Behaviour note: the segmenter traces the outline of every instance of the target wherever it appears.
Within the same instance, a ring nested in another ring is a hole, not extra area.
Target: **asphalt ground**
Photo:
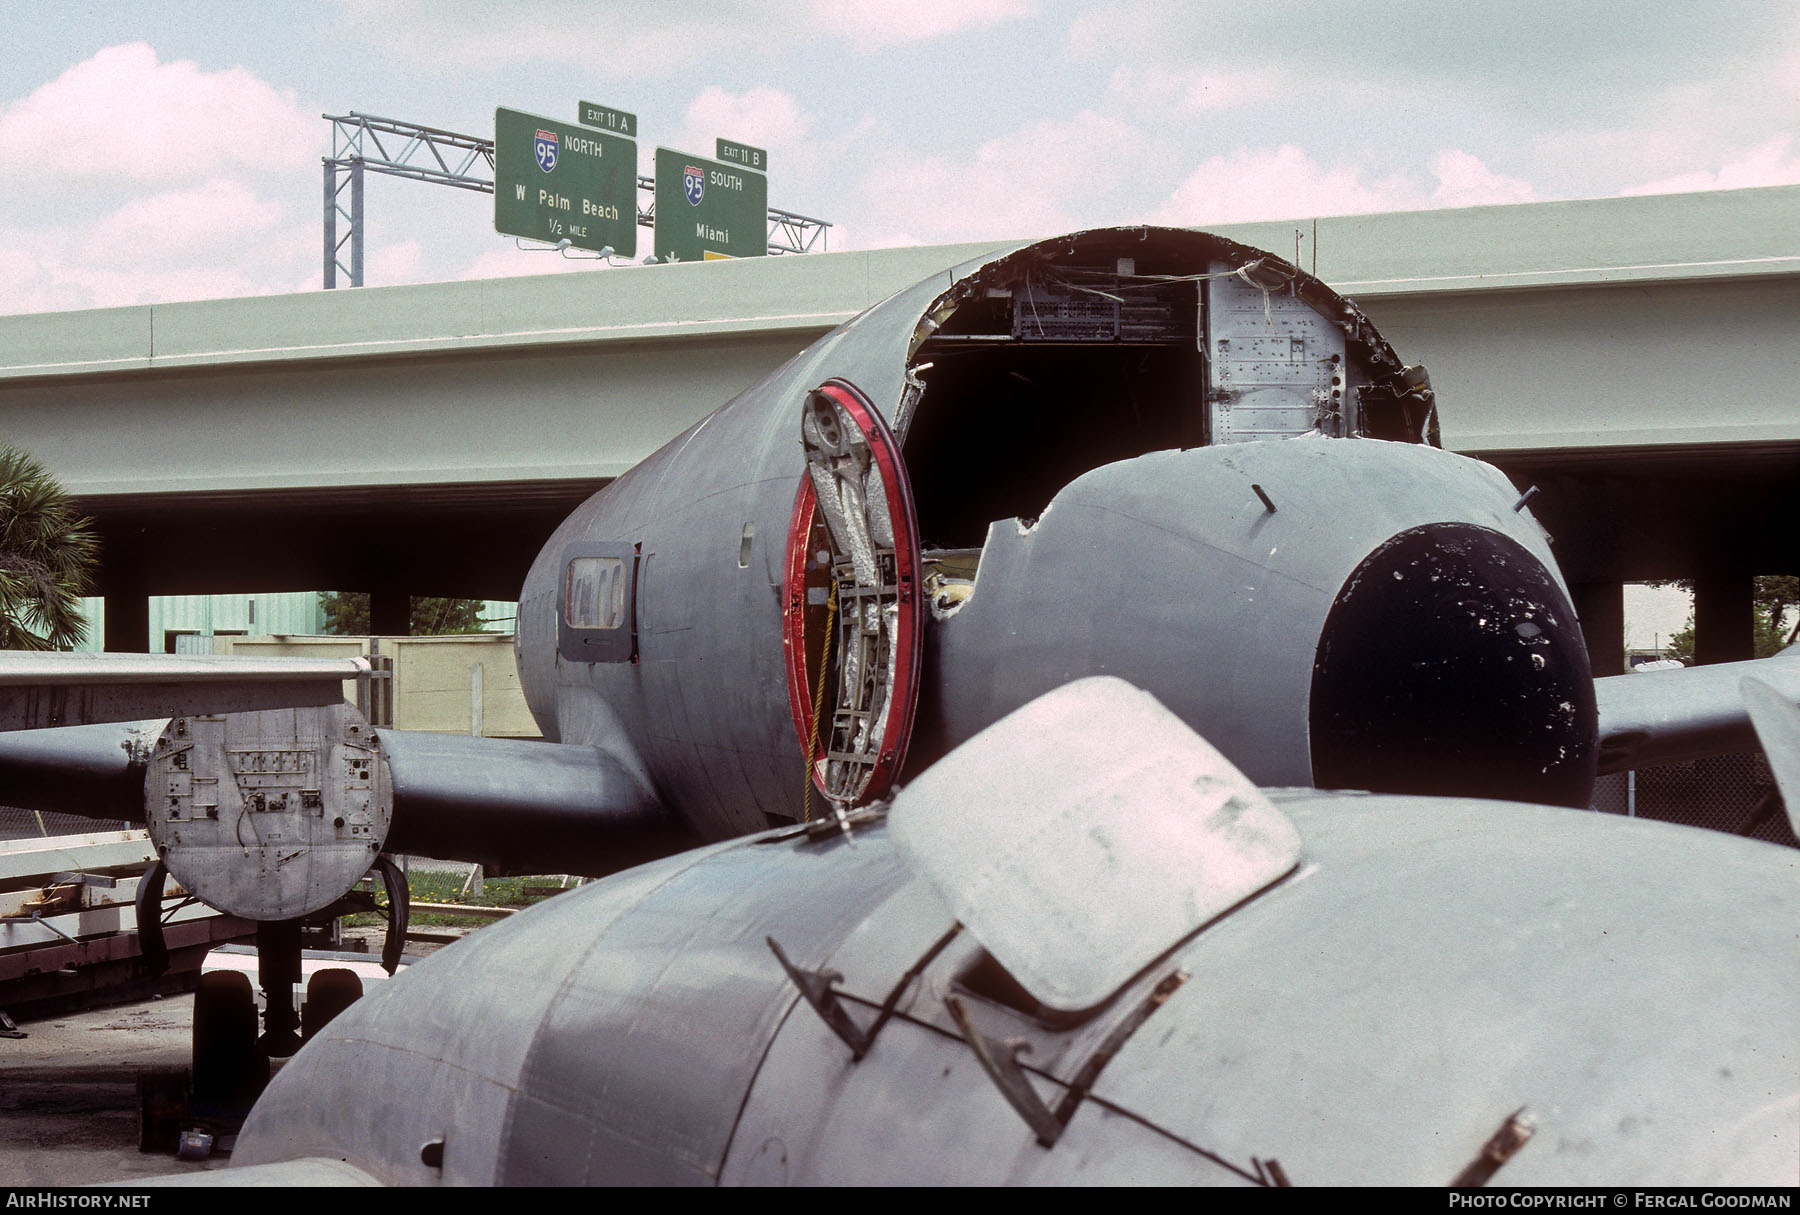
[[[138,1072],[188,1066],[194,999],[192,992],[18,1023],[26,1039],[0,1039],[0,1187],[77,1186],[193,1172],[223,1163],[224,1157],[201,1163],[138,1151]]]
[[[219,1135],[213,1155],[204,1161],[185,1161],[172,1154],[139,1152],[139,1072],[188,1068],[191,1063],[194,994],[189,992],[132,1001],[114,1006],[17,1021],[25,1039],[0,1038],[0,1189],[80,1186],[183,1174],[228,1166],[231,1137]],[[204,969],[229,968],[247,970],[255,983],[254,953],[213,951]],[[408,952],[417,957],[433,946],[413,943]],[[343,962],[307,960],[306,969]],[[365,978],[365,988],[380,978]]]

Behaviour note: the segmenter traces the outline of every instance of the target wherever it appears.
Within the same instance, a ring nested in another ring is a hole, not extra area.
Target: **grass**
[[[407,873],[410,898],[413,903],[450,903],[489,907],[524,908],[542,901],[552,895],[526,892],[528,887],[534,890],[555,886],[559,879],[554,877],[486,877],[481,891],[463,895],[462,889],[467,877],[464,873],[439,870],[417,869]],[[473,927],[493,922],[489,917],[463,916],[440,912],[420,912],[415,910],[409,920],[415,925],[437,927]],[[386,922],[384,912],[361,913],[348,917],[347,924],[360,927],[378,926]],[[373,885],[378,905],[386,908],[386,896],[377,878]]]

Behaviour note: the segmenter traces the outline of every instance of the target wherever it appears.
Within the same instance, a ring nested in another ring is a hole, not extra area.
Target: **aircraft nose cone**
[[[1327,618],[1314,666],[1309,720],[1315,784],[1321,787],[1500,798],[1576,806],[1588,805],[1595,775],[1597,714],[1587,650],[1567,598],[1542,564],[1520,544],[1496,531],[1467,524],[1434,524],[1399,533],[1375,550],[1346,581]]]

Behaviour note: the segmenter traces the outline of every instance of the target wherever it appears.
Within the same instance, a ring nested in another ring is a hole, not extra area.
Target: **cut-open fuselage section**
[[[1355,306],[1288,262],[1246,246],[1198,232],[1131,229],[1092,232],[1027,248],[962,279],[930,306],[915,333],[908,372],[913,385],[894,419],[912,482],[933,605],[945,612],[969,594],[987,529],[997,519],[1035,520],[1061,488],[1091,469],[1156,451],[1311,435],[1371,437],[1437,445],[1432,393],[1421,369],[1404,367]]]
[[[832,380],[808,396],[799,420],[809,465],[790,528],[783,616],[790,700],[813,785],[837,806],[857,805],[882,795],[906,757],[918,686],[906,669],[917,663],[926,606],[941,624],[979,597],[979,577],[992,526],[1032,529],[1062,489],[1091,471],[1159,452],[1301,437],[1372,437],[1436,445],[1432,394],[1421,370],[1405,367],[1354,306],[1286,261],[1230,241],[1196,232],[1136,229],[1093,232],[1028,247],[976,269],[926,305],[908,344],[904,392],[882,406],[902,454],[887,455],[886,430],[855,384]],[[927,755],[948,744],[941,714],[926,706]],[[949,685],[973,677],[962,672],[934,686],[940,710]],[[911,553],[892,546],[893,535],[911,530]],[[919,623],[901,628],[910,607]]]
[[[1277,780],[1582,803],[1591,782],[1592,694],[1584,647],[1539,537],[1499,481],[1455,458],[1393,446],[1439,447],[1434,397],[1422,368],[1405,366],[1354,305],[1284,260],[1204,233],[1134,230],[1089,233],[1027,248],[966,276],[928,306],[912,338],[906,393],[895,414],[922,542],[921,585],[934,614],[915,762],[921,764],[1045,687],[1087,674],[1131,672],[1204,730],[1228,738],[1242,716],[1260,723],[1239,745],[1242,762]],[[1355,562],[1372,551],[1401,553],[1375,577]]]
[[[1405,366],[1354,305],[1284,260],[1202,232],[1135,229],[1088,232],[989,257],[894,295],[659,451],[572,515],[534,567],[520,611],[521,676],[545,735],[604,749],[667,811],[707,838],[881,798],[890,785],[1050,688],[1087,675],[1109,673],[1150,691],[1260,783],[1302,784],[1315,778],[1307,711],[1318,643],[1338,592],[1363,559],[1395,535],[1449,521],[1495,530],[1553,569],[1542,538],[1499,472],[1437,450],[1432,392],[1421,370]],[[766,645],[773,585],[782,648]]]

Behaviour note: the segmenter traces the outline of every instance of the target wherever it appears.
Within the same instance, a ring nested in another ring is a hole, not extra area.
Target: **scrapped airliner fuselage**
[[[1482,1182],[1503,1165],[1514,1184],[1777,1177],[1792,1160],[1792,1085],[1768,1036],[1793,987],[1779,967],[1783,859],[1757,844],[1545,808],[1454,798],[1255,791],[1291,785],[1586,805],[1598,761],[1596,693],[1582,639],[1544,535],[1499,471],[1438,447],[1434,394],[1351,303],[1281,259],[1201,232],[1124,228],[1078,234],[983,258],[895,295],[817,343],[587,501],[545,545],[522,590],[516,652],[527,699],[550,744],[368,731],[303,736],[301,710],[247,723],[243,741],[175,719],[155,738],[100,726],[0,739],[0,783],[48,809],[137,801],[177,878],[184,848],[253,881],[260,867],[315,864],[284,832],[305,817],[325,841],[545,872],[603,873],[704,840],[763,834],[661,860],[522,916],[410,974],[305,1047],[251,1115],[238,1156],[279,1179],[415,1182],[954,1181]],[[1698,724],[1711,746],[1738,727],[1737,672],[1681,723],[1642,676],[1608,717],[1613,754]],[[270,1040],[290,1043],[298,922],[338,896],[315,882],[263,917]],[[311,778],[342,768],[341,813]],[[1668,970],[1702,975],[1669,999]],[[362,810],[392,793],[390,826]],[[1771,674],[1794,699],[1792,663]]]
[[[1499,471],[1438,447],[1435,399],[1422,369],[1404,363],[1353,304],[1284,260],[1203,232],[1136,228],[1081,233],[983,257],[894,295],[822,339],[593,496],[547,542],[521,590],[516,657],[528,704],[553,745],[374,730],[347,708],[286,710],[223,728],[198,717],[0,737],[0,784],[14,805],[146,820],[170,875],[222,909],[274,924],[327,912],[383,851],[475,860],[515,871],[602,874],[690,846],[873,802],[1006,713],[1076,678],[1111,674],[1149,692],[1259,784],[1481,796],[1585,806],[1596,768],[1597,703],[1585,649],[1544,535]]]
[[[598,747],[630,775],[644,799],[675,810],[705,839],[816,813],[828,801],[859,805],[1029,699],[1081,675],[1116,674],[1153,693],[1260,783],[1459,793],[1585,805],[1594,773],[1594,698],[1585,649],[1543,535],[1501,473],[1438,448],[1434,397],[1422,369],[1405,365],[1354,305],[1282,259],[1205,233],[1137,228],[1080,233],[977,261],[897,294],[816,344],[612,484],[578,510],[543,549],[523,589],[516,651],[527,698],[547,738]]]

